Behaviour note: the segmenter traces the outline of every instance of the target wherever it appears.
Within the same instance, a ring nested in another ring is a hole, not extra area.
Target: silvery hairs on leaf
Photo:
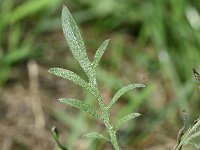
[[[81,137],[84,138],[93,138],[102,139],[108,141],[110,141],[110,139],[106,137],[101,134],[97,133],[87,133],[89,134],[85,134]]]
[[[145,87],[145,85],[141,84],[130,84],[120,89],[113,97],[110,103],[107,108],[103,101],[103,99],[98,88],[98,85],[96,81],[96,75],[97,69],[99,62],[105,51],[110,40],[105,40],[100,46],[97,50],[95,54],[92,62],[89,61],[85,46],[77,26],[71,14],[66,6],[63,6],[62,15],[62,26],[65,38],[73,55],[85,72],[88,77],[88,82],[84,80],[78,75],[72,71],[60,68],[53,68],[49,69],[49,72],[59,77],[65,78],[86,89],[90,91],[94,95],[98,102],[103,116],[100,116],[93,106],[86,104],[79,100],[67,98],[60,98],[59,101],[63,103],[78,109],[86,112],[92,115],[97,119],[103,121],[109,134],[109,139],[101,134],[97,133],[89,133],[84,135],[83,137],[88,138],[94,138],[103,139],[112,143],[113,147],[117,150],[121,149],[118,143],[116,132],[120,127],[128,121],[140,115],[139,113],[134,113],[128,114],[123,117],[116,123],[114,129],[113,126],[114,126],[110,121],[109,112],[111,108],[117,101],[120,97],[131,89]],[[57,138],[57,134],[53,131],[55,137]]]
[[[89,86],[87,82],[80,77],[80,76],[73,72],[69,70],[61,68],[50,68],[48,72],[53,74],[59,77],[61,77],[69,80],[80,86],[84,88],[88,88],[88,86]]]
[[[129,114],[128,114],[124,116],[120,119],[116,122],[118,123],[115,123],[115,127],[116,131],[123,125],[128,121],[137,117],[141,115],[142,114],[136,113],[131,113]]]
[[[93,64],[93,68],[96,70],[97,67],[99,62],[105,51],[110,40],[108,39],[109,40],[105,40],[100,46],[97,50],[95,54],[94,59],[92,63]]]
[[[62,15],[62,26],[65,38],[68,44],[73,55],[79,63],[83,69],[86,73],[86,74],[90,72],[91,72],[92,67],[87,55],[85,46],[79,31],[77,26],[71,14],[66,6],[63,6]]]
[[[121,96],[130,90],[134,89],[135,88],[141,88],[146,86],[142,84],[129,84],[129,85],[122,87],[119,91],[118,89],[117,94],[116,92],[112,99],[109,105],[108,104],[108,109],[112,109],[111,108],[117,101]]]
[[[101,120],[101,118],[94,108],[91,106],[82,102],[82,101],[74,99],[65,98],[62,98],[58,99],[58,100],[63,103],[78,109],[81,110],[82,110],[94,116],[97,120]]]

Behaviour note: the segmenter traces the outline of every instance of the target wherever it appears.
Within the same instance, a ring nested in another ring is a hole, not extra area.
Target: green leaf
[[[77,108],[77,109],[85,111],[90,114],[94,116],[96,119],[101,120],[101,118],[94,108],[91,106],[82,102],[79,100],[65,98],[61,98],[57,100],[59,100],[59,101],[70,106]]]
[[[80,34],[80,33],[76,24],[71,14],[66,6],[63,6],[62,13],[62,26],[64,34],[71,51],[73,55],[77,60],[86,73],[87,75],[89,71],[90,69],[91,71],[91,63],[90,63],[87,55],[85,46]]]
[[[100,46],[97,50],[94,57],[93,64],[94,69],[96,70],[97,67],[99,62],[105,51],[110,40],[108,39],[109,40],[105,40]]]
[[[106,137],[101,134],[97,133],[89,133],[84,135],[83,134],[82,138],[94,138],[106,140],[106,141],[110,141],[110,139]]]
[[[135,119],[134,118],[139,116],[142,114],[136,113],[131,113],[126,115],[120,119],[119,120],[115,125],[115,129],[117,130],[128,121],[131,119]]]
[[[63,146],[62,145],[59,140],[59,135],[56,127],[52,127],[51,132],[53,137],[56,142],[57,146],[62,150],[69,150]]]
[[[141,84],[130,84],[128,85],[123,87],[115,94],[107,108],[110,109],[117,101],[121,96],[130,90],[135,89],[133,88],[138,88],[145,87],[145,85]]]
[[[75,73],[69,70],[68,70],[61,68],[50,68],[48,72],[49,72],[59,77],[65,78],[71,81],[72,81],[78,85],[84,88],[89,89],[89,87],[88,83]]]
[[[188,142],[189,142],[193,139],[199,136],[200,136],[200,131],[197,132],[193,134],[188,138],[184,141],[184,145],[188,144]]]

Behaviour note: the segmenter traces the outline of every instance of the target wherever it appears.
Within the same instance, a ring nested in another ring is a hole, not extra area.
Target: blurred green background
[[[103,0],[96,1],[90,0],[0,0],[0,124],[0,141],[1,149],[6,150],[12,149],[21,150],[39,149],[43,150],[50,149],[57,149],[50,134],[50,128],[56,124],[60,132],[62,143],[73,149],[89,149],[94,150],[111,149],[111,145],[102,141],[80,139],[80,136],[88,131],[104,131],[104,126],[83,112],[78,112],[71,108],[58,103],[55,99],[62,97],[81,98],[87,103],[97,105],[93,97],[72,83],[49,75],[47,71],[50,67],[61,67],[70,69],[84,77],[84,73],[73,57],[67,45],[62,32],[60,17],[63,3],[69,8],[80,29],[87,48],[88,55],[92,58],[96,50],[105,39],[111,39],[109,46],[103,57],[98,73],[98,79],[104,99],[108,103],[116,91],[128,83],[142,83],[146,84],[146,89],[130,92],[123,96],[111,114],[114,122],[116,117],[132,112],[138,112],[143,115],[124,126],[120,131],[118,137],[122,148],[127,150],[138,149],[171,149],[175,144],[178,131],[182,126],[181,111],[186,110],[188,114],[188,124],[192,124],[194,120],[200,116],[200,91],[192,73],[192,67],[200,72],[200,1],[196,0]],[[44,122],[41,126],[37,126],[40,116]],[[34,67],[29,64],[35,64],[37,74],[31,73]],[[32,82],[37,84],[31,88]],[[36,105],[41,109],[35,109]]]

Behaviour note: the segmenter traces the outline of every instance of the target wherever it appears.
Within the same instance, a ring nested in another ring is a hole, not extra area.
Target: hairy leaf
[[[138,88],[145,87],[145,85],[141,84],[130,84],[126,86],[125,86],[122,88],[115,94],[110,103],[108,106],[108,109],[110,109],[117,101],[121,96],[130,90],[135,89],[133,88]]]
[[[94,108],[91,106],[80,101],[81,100],[71,99],[65,98],[62,98],[58,99],[59,101],[70,106],[77,108],[77,109],[85,111],[90,114],[93,115],[96,119],[101,120],[101,118]]]
[[[87,55],[85,46],[80,34],[80,33],[76,24],[71,14],[66,6],[63,6],[62,15],[62,26],[64,34],[71,51],[73,55],[77,60],[86,73],[88,73],[89,70],[91,70],[91,63],[90,63]]]
[[[125,116],[118,120],[118,121],[115,125],[115,129],[117,130],[128,121],[131,119],[135,119],[134,118],[139,116],[142,114],[136,113],[132,113],[125,115]]]
[[[199,136],[200,136],[200,131],[197,132],[193,134],[188,138],[184,141],[186,143],[184,145],[191,141],[193,139]]]
[[[97,50],[94,57],[93,64],[94,69],[96,69],[100,60],[106,49],[108,44],[109,40],[105,40],[100,46]]]
[[[101,134],[97,133],[89,133],[84,135],[81,137],[86,138],[93,138],[102,139],[108,141],[110,141],[110,139],[106,137]]]
[[[80,77],[80,76],[73,72],[72,71],[61,68],[50,68],[48,72],[49,72],[59,77],[65,78],[71,81],[72,81],[78,85],[84,88],[89,89],[88,83]]]

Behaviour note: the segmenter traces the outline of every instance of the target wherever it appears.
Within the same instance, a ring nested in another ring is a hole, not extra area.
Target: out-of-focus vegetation
[[[0,21],[1,19],[0,28],[0,87],[2,87],[8,78],[11,71],[12,66],[15,64],[26,60],[32,56],[36,55],[36,51],[37,45],[34,47],[31,46],[34,44],[34,37],[35,37],[48,29],[44,28],[42,25],[44,22],[43,18],[45,18],[45,23],[48,22],[50,18],[47,17],[57,5],[55,0],[49,0],[23,1],[19,0],[15,1],[9,0],[0,0]],[[51,9],[50,13],[48,9]],[[53,24],[52,26],[51,28],[53,28]]]
[[[102,60],[98,78],[99,83],[103,86],[102,91],[106,97],[110,97],[121,87],[127,83],[132,82],[143,82],[147,86],[143,91],[126,94],[121,102],[112,113],[113,117],[132,112],[140,112],[142,115],[138,121],[132,122],[121,130],[120,135],[120,142],[124,149],[135,147],[144,148],[142,145],[152,145],[156,144],[167,145],[167,143],[162,144],[162,139],[173,139],[175,143],[177,133],[182,124],[180,120],[180,113],[184,108],[189,114],[189,123],[192,124],[193,120],[199,117],[200,93],[198,88],[192,76],[192,68],[200,69],[200,1],[196,0],[150,0],[122,0],[118,1],[110,0],[102,0],[98,1],[90,0],[69,0],[65,1],[47,0],[18,0],[14,1],[10,0],[1,0],[0,3],[0,72],[0,85],[3,85],[11,76],[10,71],[15,64],[24,64],[30,58],[36,59],[43,67],[48,68],[55,66],[59,66],[74,70],[83,76],[83,74],[76,62],[71,59],[69,49],[67,52],[63,34],[61,34],[60,15],[63,3],[70,9],[76,21],[80,26],[83,36],[86,40],[86,44],[89,56],[94,54],[96,49],[103,39],[111,38],[111,44]],[[54,116],[60,124],[65,124],[70,131],[64,134],[67,134],[65,141],[68,147],[73,148],[80,139],[80,135],[89,129],[95,129],[91,120],[84,112],[80,112],[75,118],[72,110],[54,109],[53,106],[47,106],[52,108],[54,112]],[[84,142],[91,149],[101,149],[106,146],[103,143],[95,141]],[[86,103],[90,104],[93,103],[93,97],[86,92],[84,92],[78,96],[84,97]],[[59,39],[64,40],[58,44]],[[54,101],[50,97],[48,101]]]

